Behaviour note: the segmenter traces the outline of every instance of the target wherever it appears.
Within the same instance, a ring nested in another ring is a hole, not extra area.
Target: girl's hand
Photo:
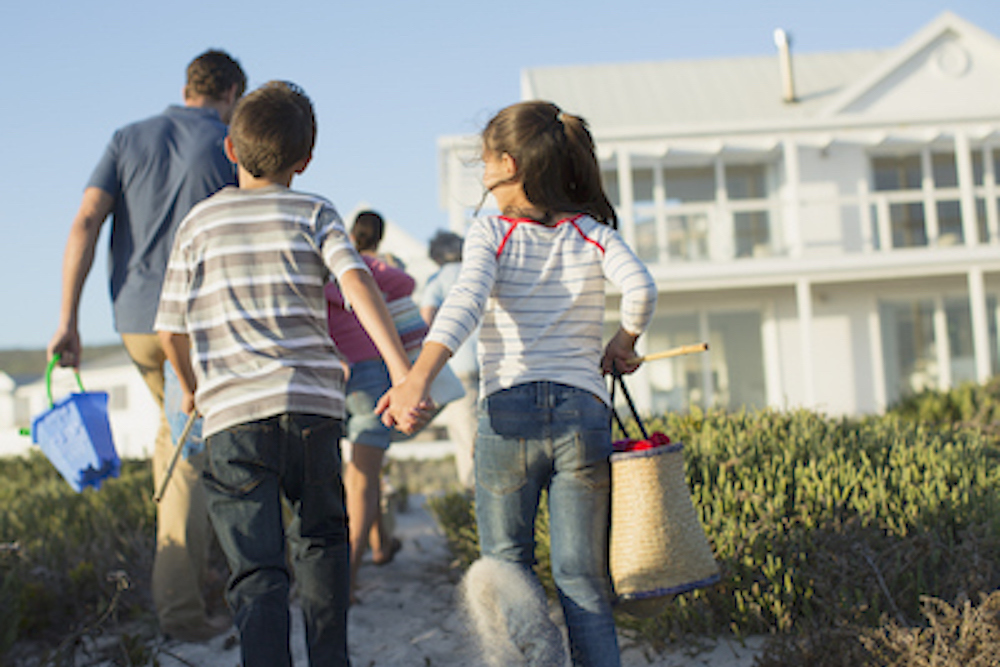
[[[422,386],[416,381],[407,382],[405,379],[385,393],[379,400],[375,408],[375,413],[381,415],[382,421],[387,427],[394,427],[398,430],[409,435],[421,430],[430,420],[433,415],[434,404],[427,394],[429,390],[429,385]]]
[[[638,337],[620,328],[607,344],[601,363],[602,372],[607,375],[616,371],[622,374],[629,374],[633,372],[642,364],[638,361],[630,361],[637,356],[635,352],[635,343]]]

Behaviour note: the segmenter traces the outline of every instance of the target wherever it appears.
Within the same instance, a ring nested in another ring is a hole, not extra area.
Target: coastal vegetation
[[[808,411],[693,411],[647,418],[647,426],[685,444],[686,470],[693,500],[723,573],[720,584],[674,598],[662,613],[650,618],[618,617],[629,640],[648,646],[651,654],[671,643],[719,634],[770,635],[758,667],[810,664],[814,667],[996,664],[1000,659],[1000,561],[1000,378],[986,384],[916,395],[881,416],[834,418]],[[124,461],[121,476],[96,490],[74,493],[39,452],[0,460],[0,648],[0,665],[15,664],[24,651],[49,656],[49,664],[61,664],[114,628],[117,664],[152,664],[147,641],[155,627],[148,591],[155,512],[148,461]],[[429,506],[449,540],[460,568],[478,557],[472,499],[454,489],[452,461],[393,461],[388,470],[389,483],[404,502],[407,493],[429,494]],[[547,515],[539,517],[539,573],[548,572]]]

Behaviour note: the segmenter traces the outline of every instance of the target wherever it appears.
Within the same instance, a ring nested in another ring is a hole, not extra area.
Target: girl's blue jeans
[[[612,595],[608,566],[611,440],[609,407],[594,395],[582,389],[545,381],[528,383],[497,392],[481,400],[475,449],[476,513],[482,555],[518,563],[529,570],[534,563],[534,524],[542,490],[548,489],[552,572],[567,625],[573,665],[592,667],[619,666],[620,658],[611,607]]]
[[[292,510],[287,532],[300,604],[303,611],[310,665],[349,666],[347,643],[347,614],[349,595],[349,546],[339,445],[342,421],[324,416],[290,413],[242,424],[208,436],[208,466],[204,475],[209,514],[232,572],[226,595],[241,636],[242,665],[249,667],[292,667],[289,644],[290,626],[288,599],[291,579],[286,552],[286,532],[283,526],[282,495]]]

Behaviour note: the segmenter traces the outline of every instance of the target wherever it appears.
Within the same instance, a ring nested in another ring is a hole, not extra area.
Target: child
[[[315,140],[315,119],[310,99],[293,84],[272,81],[241,100],[233,115],[225,153],[237,164],[239,188],[228,187],[194,207],[177,231],[155,325],[184,390],[184,412],[202,412],[209,456],[204,476],[210,515],[232,573],[226,594],[241,636],[242,665],[290,666],[288,593],[291,579],[286,564],[281,498],[283,494],[294,512],[288,530],[299,599],[304,613],[310,665],[349,665],[346,632],[348,600],[348,535],[339,450],[344,403],[343,372],[326,328],[323,288],[331,272],[382,353],[394,382],[408,372],[408,359],[372,277],[351,244],[336,211],[326,199],[289,190],[292,179],[308,166]]]
[[[657,292],[649,272],[613,228],[616,216],[602,189],[592,139],[583,119],[563,113],[551,103],[531,101],[503,108],[482,132],[483,183],[495,198],[503,215],[475,220],[466,239],[461,274],[434,321],[421,354],[403,385],[393,388],[378,404],[384,420],[405,430],[416,426],[411,411],[425,399],[431,378],[481,321],[479,352],[481,372],[480,416],[475,447],[476,513],[482,555],[518,564],[529,571],[534,562],[534,524],[541,491],[548,489],[553,574],[568,629],[573,665],[619,665],[620,661],[611,609],[612,596],[608,567],[611,444],[609,398],[601,371],[634,372],[634,344],[651,319]],[[605,277],[622,291],[620,328],[601,353]],[[508,617],[507,628],[516,634],[524,624]]]
[[[390,386],[390,378],[379,351],[347,306],[338,286],[332,282],[324,288],[328,306],[328,324],[330,336],[349,365],[349,377],[346,387],[346,438],[350,443],[350,459],[344,474],[347,509],[350,520],[351,564],[351,604],[359,602],[356,593],[358,569],[367,546],[371,543],[373,564],[387,565],[403,545],[398,538],[393,537],[382,521],[380,480],[384,456],[392,440],[393,430],[382,423],[373,411],[377,401]],[[383,235],[384,221],[375,211],[362,211],[356,217],[351,229],[351,239],[388,303],[412,295],[416,280],[401,268],[392,266],[377,251]],[[427,331],[425,323],[417,316],[415,326],[400,332],[406,352],[418,350]]]

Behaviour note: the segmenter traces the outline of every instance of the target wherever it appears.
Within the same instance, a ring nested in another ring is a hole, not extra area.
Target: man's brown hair
[[[301,161],[311,156],[316,136],[316,121],[312,103],[302,89],[293,83],[281,81],[271,81],[242,98],[236,105],[230,125],[230,135],[238,164],[256,178],[273,176],[283,173]]]
[[[208,50],[195,58],[187,67],[187,75],[184,93],[186,98],[205,96],[214,100],[222,100],[227,92],[236,84],[238,99],[246,89],[246,76],[239,63],[225,52],[220,50]]]

